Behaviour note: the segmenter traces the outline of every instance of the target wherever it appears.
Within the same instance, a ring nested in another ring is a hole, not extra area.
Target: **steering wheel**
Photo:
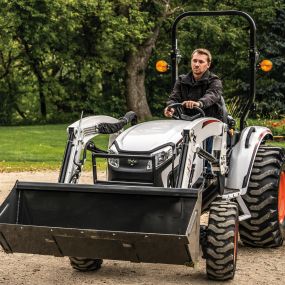
[[[197,110],[199,113],[193,116],[189,116],[183,113],[182,104],[183,103],[173,103],[169,105],[168,104],[167,109],[172,109],[172,107],[175,111],[175,112],[172,117],[173,118],[177,120],[183,120],[192,121],[200,117],[205,117],[205,115],[204,111],[200,108],[196,106],[193,107],[193,109]]]

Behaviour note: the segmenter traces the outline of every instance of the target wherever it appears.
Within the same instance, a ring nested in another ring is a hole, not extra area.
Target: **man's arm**
[[[200,102],[202,103],[201,107],[203,108],[207,108],[213,105],[221,100],[221,98],[223,91],[222,83],[220,79],[216,77],[216,78],[211,79],[211,80],[204,96],[200,98],[198,102]]]

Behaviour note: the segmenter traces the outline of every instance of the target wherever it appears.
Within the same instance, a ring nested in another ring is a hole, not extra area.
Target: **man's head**
[[[210,51],[206,50],[208,49],[199,48],[194,50],[191,57],[191,67],[193,75],[196,80],[200,79],[203,75],[209,68],[211,64],[212,58]]]

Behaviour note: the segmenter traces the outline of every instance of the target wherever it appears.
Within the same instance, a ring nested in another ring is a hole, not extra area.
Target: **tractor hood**
[[[117,147],[119,148],[118,151],[122,151],[149,152],[167,143],[172,143],[176,144],[180,140],[182,139],[182,133],[183,129],[190,129],[193,123],[188,121],[172,120],[158,120],[156,121],[151,121],[139,124],[132,127],[126,130],[121,134],[117,137],[116,142]]]

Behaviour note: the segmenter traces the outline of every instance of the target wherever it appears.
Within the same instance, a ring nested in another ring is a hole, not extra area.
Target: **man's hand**
[[[198,102],[193,101],[189,100],[190,101],[185,101],[182,103],[182,107],[183,106],[187,108],[193,109],[193,107],[201,107],[201,104]]]
[[[164,110],[164,116],[167,117],[172,117],[175,111],[173,108],[166,107]]]

